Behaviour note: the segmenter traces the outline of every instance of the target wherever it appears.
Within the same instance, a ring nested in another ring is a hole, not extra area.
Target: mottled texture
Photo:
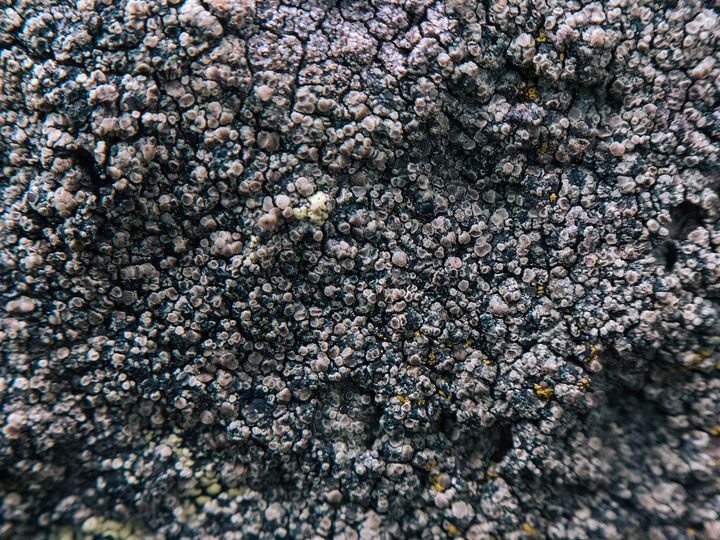
[[[720,537],[720,17],[715,3],[695,1],[363,0],[0,0],[0,404],[0,535],[4,538],[90,537],[105,534],[117,538],[436,538],[671,539]]]

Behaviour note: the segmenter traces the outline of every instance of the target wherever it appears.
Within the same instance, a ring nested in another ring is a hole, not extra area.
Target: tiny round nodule
[[[396,266],[403,268],[407,265],[408,259],[407,255],[404,251],[399,250],[392,252],[391,262]]]

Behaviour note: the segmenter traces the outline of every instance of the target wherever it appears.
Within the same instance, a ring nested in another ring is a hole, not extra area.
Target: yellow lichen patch
[[[535,101],[538,99],[539,95],[538,89],[537,88],[533,86],[534,87],[529,87],[527,91],[527,96],[530,100]]]
[[[538,153],[542,155],[543,154],[548,150],[549,145],[548,141],[543,141],[540,145],[538,151]]]
[[[442,390],[438,390],[438,393],[442,398],[447,399],[449,398],[448,394]]]
[[[428,353],[427,362],[430,365],[434,365],[436,362],[437,358],[436,354],[432,351]]]
[[[420,330],[415,330],[414,332],[414,336],[417,337],[419,337],[421,335]]]
[[[522,527],[523,532],[529,535],[536,535],[539,533],[538,529],[534,527],[530,524],[526,522],[525,522]]]
[[[547,35],[544,29],[541,28],[538,32],[538,34],[535,40],[538,43],[545,43],[547,40]]]
[[[486,365],[492,365],[493,363],[492,359],[486,358],[483,360],[483,364]]]
[[[444,492],[446,488],[442,485],[440,477],[440,475],[434,475],[430,476],[430,482],[433,489],[438,492]]]
[[[589,385],[589,381],[590,382],[588,378],[584,378],[582,379],[576,383],[576,386],[580,387],[584,387]]]
[[[406,395],[396,395],[395,397],[400,403],[404,404],[409,403],[413,403],[417,406],[425,406],[426,404],[426,400],[424,399],[418,399],[413,401],[411,398]]]
[[[533,388],[536,395],[542,399],[546,400],[551,398],[554,394],[554,390],[551,388],[546,388],[539,384],[535,384]]]
[[[555,193],[551,193],[549,196],[549,200],[552,202],[553,202],[557,201],[558,197],[559,196]]]
[[[488,465],[488,467],[485,474],[486,477],[491,479],[496,478],[498,477],[497,466],[496,462],[490,461]]]
[[[469,338],[465,340],[464,345],[466,348],[470,347],[474,344],[474,340],[470,338]]]
[[[538,298],[542,297],[545,293],[545,289],[544,285],[540,284],[541,285],[538,285],[535,297]]]
[[[711,356],[712,352],[710,349],[701,349],[699,352],[700,356],[703,358],[708,358]]]
[[[458,536],[459,532],[457,527],[453,524],[449,524],[447,528],[447,532],[449,536],[453,537]]]
[[[720,423],[708,429],[708,433],[713,436],[716,437],[720,436]]]

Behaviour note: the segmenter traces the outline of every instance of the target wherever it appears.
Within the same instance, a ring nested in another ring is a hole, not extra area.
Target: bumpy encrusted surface
[[[667,538],[720,538],[720,221],[718,143],[720,132],[720,18],[715,2],[645,0],[593,2],[558,0],[286,0],[0,0],[0,309],[0,428],[0,535],[7,538],[88,537],[139,538]]]

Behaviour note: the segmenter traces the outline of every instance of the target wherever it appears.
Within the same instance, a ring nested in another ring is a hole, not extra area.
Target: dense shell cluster
[[[7,538],[508,538],[720,538],[720,14],[715,3],[696,0],[339,0],[0,0],[0,403],[0,536]]]

